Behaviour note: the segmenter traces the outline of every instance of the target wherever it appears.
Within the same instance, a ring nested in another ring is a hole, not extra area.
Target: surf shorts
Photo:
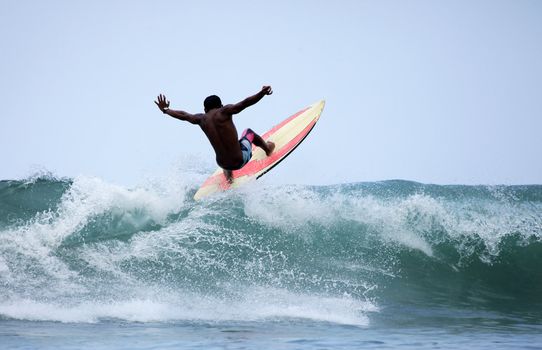
[[[243,161],[241,165],[240,165],[238,169],[240,169],[249,162],[252,156],[252,143],[254,139],[254,133],[251,129],[248,129],[244,130],[241,137],[239,141],[243,157]]]

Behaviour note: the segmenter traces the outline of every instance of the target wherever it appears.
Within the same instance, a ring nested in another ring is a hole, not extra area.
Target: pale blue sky
[[[272,183],[322,184],[393,179],[404,179],[432,183],[542,183],[542,1],[169,1],[4,1],[0,1],[0,115],[1,179],[21,178],[40,166],[60,176],[92,175],[128,185],[150,173],[161,174],[185,159],[208,167],[214,163],[214,152],[198,127],[163,117],[152,101],[158,93],[165,93],[175,108],[201,113],[203,99],[210,94],[219,94],[225,103],[235,102],[258,91],[265,83],[273,86],[275,93],[235,118],[239,130],[249,126],[262,133],[294,112],[322,98],[328,102],[321,119],[309,138],[285,161],[265,177]]]

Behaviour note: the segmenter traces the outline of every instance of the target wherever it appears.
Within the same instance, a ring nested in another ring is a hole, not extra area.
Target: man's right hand
[[[273,92],[272,88],[270,87],[272,86],[263,86],[262,88],[262,92],[266,95],[271,95]]]
[[[169,109],[170,102],[168,101],[164,95],[160,94],[157,99],[157,101],[154,101],[155,103],[162,112],[165,113],[167,109]]]

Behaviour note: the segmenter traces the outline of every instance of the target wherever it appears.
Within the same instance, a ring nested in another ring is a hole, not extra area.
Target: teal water
[[[238,349],[411,348],[539,348],[542,343],[542,186],[441,186],[402,181],[344,184],[329,186],[271,186],[261,182],[199,202],[191,200],[200,180],[187,175],[127,188],[90,177],[60,179],[49,176],[15,181],[0,181],[0,345],[7,348],[127,348]]]

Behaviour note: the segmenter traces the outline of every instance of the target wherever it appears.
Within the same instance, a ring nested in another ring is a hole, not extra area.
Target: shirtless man
[[[219,97],[215,95],[207,97],[204,101],[204,109],[205,113],[192,114],[179,110],[173,110],[169,108],[170,103],[164,95],[160,94],[155,102],[159,109],[165,114],[177,119],[199,125],[209,140],[216,154],[216,160],[218,165],[222,168],[227,179],[231,183],[233,180],[232,171],[240,169],[249,161],[252,155],[252,143],[263,149],[268,157],[273,151],[276,145],[272,142],[266,142],[257,134],[250,129],[246,129],[239,140],[237,131],[233,122],[232,116],[239,113],[248,107],[253,105],[258,102],[266,95],[271,95],[273,91],[270,86],[264,86],[259,92],[252,96],[248,97],[239,103],[223,106]]]

